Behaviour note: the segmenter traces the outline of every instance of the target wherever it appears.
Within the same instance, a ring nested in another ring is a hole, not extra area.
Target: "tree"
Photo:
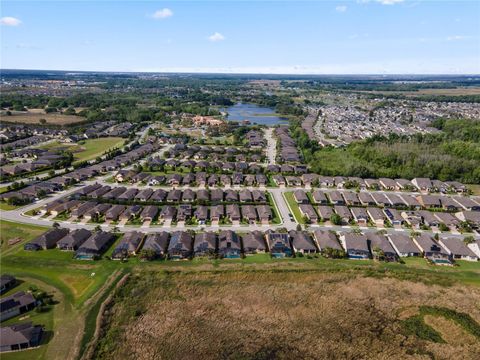
[[[45,118],[40,118],[39,120],[40,124],[44,125],[45,123],[46,125],[47,121]]]
[[[145,260],[150,260],[148,261],[155,259],[157,255],[155,251],[152,249],[144,249],[140,251],[139,255],[140,259]]]
[[[464,241],[465,245],[466,243],[467,245],[475,242],[475,238],[472,236],[466,236],[463,241]]]
[[[342,218],[337,214],[333,214],[330,218],[331,223],[335,225],[341,225],[342,223]]]
[[[58,222],[54,222],[52,225],[52,227],[56,229],[60,228],[60,224]]]

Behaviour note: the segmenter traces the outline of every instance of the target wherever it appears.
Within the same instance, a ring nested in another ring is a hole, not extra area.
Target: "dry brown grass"
[[[445,344],[428,343],[411,336],[403,335],[400,319],[405,312],[415,313],[415,308],[421,305],[441,306],[468,313],[480,323],[480,288],[457,286],[448,288],[388,278],[381,279],[360,277],[339,273],[266,271],[256,272],[177,272],[161,273],[144,271],[131,277],[126,285],[115,298],[115,305],[107,311],[108,326],[95,355],[99,359],[343,359],[396,359],[432,357],[442,359],[454,358],[472,359],[480,357],[480,343],[458,341]],[[438,331],[442,331],[444,323],[437,321]]]
[[[66,125],[81,122],[86,119],[83,117],[71,115],[66,115],[55,113],[51,113],[47,114],[36,111],[31,110],[28,112],[15,112],[10,116],[2,114],[0,119],[4,122],[14,123],[35,124],[40,124],[40,119],[46,119],[46,124],[57,125]]]

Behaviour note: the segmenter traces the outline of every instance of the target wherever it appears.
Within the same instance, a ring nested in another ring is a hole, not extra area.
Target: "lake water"
[[[279,124],[284,124],[288,123],[288,119],[283,117],[277,116],[273,109],[252,104],[238,103],[230,107],[222,109],[222,111],[226,111],[228,115],[227,119],[230,121],[234,121],[241,122],[247,119],[252,124],[258,124],[262,125],[273,126]]]

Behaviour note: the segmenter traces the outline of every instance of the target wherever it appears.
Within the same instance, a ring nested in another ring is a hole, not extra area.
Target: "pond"
[[[278,116],[273,109],[267,107],[263,107],[255,104],[237,103],[237,104],[220,110],[228,113],[227,120],[231,121],[235,121],[239,122],[248,121],[252,124],[256,124],[269,126],[273,126],[279,124],[288,124],[288,119],[284,117]]]

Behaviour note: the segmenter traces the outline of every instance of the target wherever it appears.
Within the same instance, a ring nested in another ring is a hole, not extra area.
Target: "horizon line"
[[[83,70],[61,69],[50,69],[0,68],[0,76],[3,71],[39,71],[46,72],[50,71],[55,72],[65,72],[88,73],[102,73],[125,74],[182,74],[213,75],[264,75],[287,76],[480,76],[480,73],[292,73],[258,72],[229,72],[207,71],[171,71],[167,70],[157,71],[139,71],[129,70],[125,71],[113,70]]]

